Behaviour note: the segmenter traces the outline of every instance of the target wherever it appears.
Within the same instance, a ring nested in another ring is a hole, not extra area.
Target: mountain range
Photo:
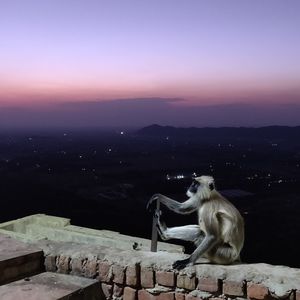
[[[138,136],[161,137],[170,137],[183,138],[187,137],[191,138],[196,137],[198,138],[202,136],[208,138],[206,137],[215,138],[239,138],[272,139],[281,139],[285,140],[294,139],[300,139],[300,126],[291,127],[287,126],[271,126],[255,128],[253,127],[204,127],[200,128],[196,127],[191,127],[185,128],[181,127],[165,126],[155,124],[143,128],[137,131]]]

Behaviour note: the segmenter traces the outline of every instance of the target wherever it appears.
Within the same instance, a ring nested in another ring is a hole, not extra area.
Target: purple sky
[[[72,125],[137,126],[158,123],[173,125],[194,126],[246,125],[253,126],[274,124],[291,125],[300,125],[300,110],[300,0],[255,0],[251,1],[231,0],[192,0],[186,1],[168,0],[134,1],[111,0],[107,1],[95,0],[0,0],[0,126]]]

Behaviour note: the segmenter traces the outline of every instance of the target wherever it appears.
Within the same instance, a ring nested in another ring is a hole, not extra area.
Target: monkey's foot
[[[178,260],[173,263],[172,267],[175,269],[179,270],[183,269],[190,263],[189,258],[182,260]]]

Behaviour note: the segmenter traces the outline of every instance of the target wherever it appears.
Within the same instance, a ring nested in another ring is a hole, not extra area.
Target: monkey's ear
[[[214,183],[210,183],[209,186],[209,187],[211,191],[215,189]]]

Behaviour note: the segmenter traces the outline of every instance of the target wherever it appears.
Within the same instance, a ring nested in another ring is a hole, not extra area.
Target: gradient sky
[[[243,105],[262,105],[261,109],[268,110],[268,104],[278,108],[287,104],[292,108],[300,103],[300,1],[296,0],[226,0],[150,0],[108,0],[0,0],[0,115],[3,125],[12,124],[17,116],[26,123],[31,114],[60,111],[62,103],[71,102],[78,108],[74,103],[78,102],[93,109],[92,101],[108,101],[111,109],[116,111],[122,98],[133,106],[139,106],[135,100],[129,103],[127,99],[148,98],[156,97],[151,108],[153,119],[163,124],[163,119],[157,120],[157,103],[161,102],[176,111],[188,107],[182,123],[189,126],[191,108],[213,107],[219,112],[227,105],[231,107],[235,103],[237,109]],[[267,124],[276,123],[289,124],[289,118],[277,120],[275,112]],[[123,125],[134,115],[129,109]],[[235,116],[229,114],[222,124],[227,124]],[[177,117],[172,117],[167,123],[176,123]],[[72,104],[67,106],[71,115]],[[4,114],[8,123],[3,122]],[[106,125],[115,125],[112,121]]]

